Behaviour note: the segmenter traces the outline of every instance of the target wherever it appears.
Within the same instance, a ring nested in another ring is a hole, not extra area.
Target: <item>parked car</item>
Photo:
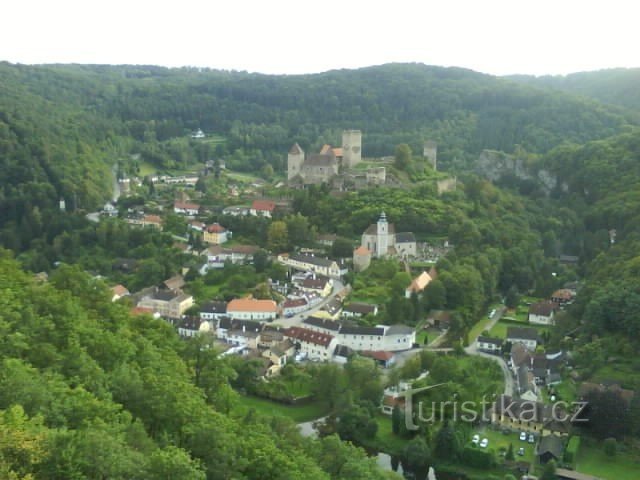
[[[525,452],[525,449],[522,447],[521,446],[518,450],[517,454],[520,456],[524,456]]]
[[[474,444],[478,444],[480,440],[480,438],[478,434],[475,434],[472,438],[472,443]]]
[[[528,441],[528,443],[532,443],[531,444],[535,443],[536,440],[534,435],[533,434],[529,434]]]
[[[480,447],[483,448],[487,448],[489,443],[487,438],[484,438],[480,443]]]
[[[525,441],[527,440],[527,436],[526,432],[521,432],[519,438],[520,441]]]

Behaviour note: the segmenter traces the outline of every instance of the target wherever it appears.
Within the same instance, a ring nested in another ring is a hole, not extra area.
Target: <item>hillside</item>
[[[611,69],[589,72],[583,72],[575,73],[564,76],[536,76],[518,75],[506,77],[511,80],[534,86],[551,88],[557,91],[562,91],[597,100],[604,103],[620,106],[640,112],[640,72],[640,68],[634,69]]]
[[[563,142],[580,143],[617,134],[632,118],[620,109],[556,92],[550,92],[463,69],[432,67],[414,64],[396,64],[311,75],[277,76],[183,68],[178,69],[138,66],[85,66],[75,65],[31,66],[15,65],[0,62],[0,180],[4,188],[0,197],[0,223],[21,222],[22,218],[55,208],[62,197],[70,207],[92,209],[110,195],[113,164],[127,162],[131,153],[139,153],[144,161],[164,168],[177,168],[214,157],[224,157],[232,168],[255,172],[268,163],[277,171],[284,169],[284,153],[295,140],[308,150],[326,143],[338,143],[342,128],[359,128],[365,132],[363,154],[370,156],[390,155],[398,143],[409,143],[415,152],[421,152],[422,141],[430,138],[440,143],[439,164],[443,169],[467,165],[485,147],[510,152],[517,143],[529,152],[545,152]],[[219,144],[190,142],[187,134],[197,128],[219,135],[227,141]]]

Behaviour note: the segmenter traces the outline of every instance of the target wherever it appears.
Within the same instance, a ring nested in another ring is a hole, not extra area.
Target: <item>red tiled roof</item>
[[[227,231],[227,229],[219,224],[218,223],[214,223],[214,224],[207,226],[206,231],[209,233],[223,233]]]
[[[252,204],[252,209],[260,211],[267,211],[272,212],[275,208],[275,202],[268,200],[254,200]]]
[[[372,351],[366,350],[361,352],[363,356],[375,359],[375,360],[387,362],[388,361],[394,357],[394,355],[392,352],[384,351]]]
[[[288,299],[284,302],[283,307],[286,308],[290,308],[303,306],[307,304],[307,303],[306,299],[302,298],[298,298],[300,299]]]
[[[371,255],[372,252],[370,250],[363,246],[361,246],[354,250],[354,255],[360,256],[364,256]]]
[[[161,224],[162,222],[162,220],[160,216],[156,215],[145,215],[144,218],[144,222],[147,223],[152,223]]]
[[[551,295],[552,300],[553,299],[559,299],[567,301],[570,301],[573,297],[574,296],[572,292],[568,289],[560,289],[556,291]]]
[[[310,330],[305,328],[297,327],[291,327],[283,332],[285,336],[299,340],[305,342],[311,343],[325,347],[329,346],[334,337],[331,335]]]
[[[133,315],[137,315],[148,314],[153,315],[154,311],[152,308],[144,307],[135,307],[131,309],[130,313]]]
[[[271,300],[245,299],[234,299],[229,302],[227,306],[227,312],[277,312],[277,307],[275,301]]]
[[[120,284],[118,284],[111,288],[112,291],[114,295],[122,296],[130,294],[127,288]]]

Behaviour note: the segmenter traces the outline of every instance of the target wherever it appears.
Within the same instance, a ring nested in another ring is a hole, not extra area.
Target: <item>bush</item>
[[[614,457],[616,455],[617,447],[617,443],[615,438],[607,438],[604,442],[603,446],[605,454],[610,457]]]
[[[579,436],[572,436],[569,441],[565,451],[563,459],[565,463],[574,466],[576,461],[578,452],[580,447],[580,442],[581,440]]]
[[[466,446],[463,451],[463,462],[467,465],[476,468],[485,469],[489,469],[495,465],[495,458],[493,450],[486,451],[473,448],[469,446]]]

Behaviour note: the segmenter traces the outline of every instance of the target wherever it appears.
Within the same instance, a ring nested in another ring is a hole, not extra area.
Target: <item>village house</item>
[[[114,302],[125,296],[131,295],[128,289],[122,285],[118,284],[111,288],[112,296],[111,301]]]
[[[182,215],[195,216],[199,214],[200,208],[199,204],[177,201],[175,201],[173,209],[174,213]]]
[[[229,343],[235,346],[244,346],[253,349],[257,349],[259,342],[261,333],[263,326],[260,322],[248,320],[243,320],[233,319],[229,317],[220,317],[216,330],[216,337],[224,342]]]
[[[185,285],[185,281],[183,275],[176,275],[168,279],[163,282],[164,287],[169,290],[178,291],[182,289]]]
[[[503,344],[503,340],[498,338],[494,338],[483,336],[479,336],[477,340],[477,346],[478,350],[486,353],[497,354],[501,354]]]
[[[249,214],[255,216],[261,216],[271,218],[276,207],[276,202],[269,200],[254,200],[249,210]]]
[[[377,315],[378,311],[377,305],[358,302],[352,302],[342,309],[342,316],[348,318],[360,318],[367,315]]]
[[[328,318],[335,321],[339,317],[342,310],[342,301],[338,298],[333,298],[323,306],[320,310],[315,313],[316,316],[323,318]]]
[[[222,211],[223,216],[224,215],[235,216],[244,216],[249,214],[249,207],[241,206],[228,206],[230,207],[225,207]]]
[[[137,304],[137,307],[148,308],[159,314],[163,317],[170,319],[179,319],[184,315],[185,311],[192,307],[194,303],[193,297],[187,294],[164,290],[154,289],[142,297]]]
[[[539,402],[535,402],[519,399],[515,399],[506,395],[501,395],[496,400],[491,409],[491,420],[494,425],[498,425],[515,430],[524,431],[544,436],[554,434],[562,436],[568,436],[569,429],[568,420],[562,422],[558,421],[564,412],[555,411],[555,417],[551,406],[546,406]],[[568,419],[571,415],[566,415]]]
[[[525,327],[508,327],[507,330],[506,341],[511,343],[513,345],[520,343],[526,346],[530,351],[534,351],[541,340],[537,331],[535,328]]]
[[[201,306],[200,313],[200,318],[204,321],[211,321],[220,319],[222,317],[227,316],[227,302],[221,301],[212,301],[206,303]]]
[[[267,376],[273,376],[279,374],[281,370],[287,363],[289,358],[291,358],[295,353],[295,346],[291,340],[287,339],[266,349],[262,353],[262,357],[269,359],[271,363],[269,369]]]
[[[338,278],[342,275],[342,270],[336,261],[311,255],[301,254],[290,254],[292,255],[286,254],[280,254],[277,258],[280,263],[298,270],[309,271],[328,277]]]
[[[296,298],[287,298],[282,305],[282,312],[285,317],[290,317],[303,312],[309,308],[309,306],[306,297],[300,297]]]
[[[395,325],[389,326],[379,325],[375,327],[357,326],[342,326],[338,332],[337,338],[339,344],[347,346],[357,351],[367,350],[374,351],[390,351],[392,352],[406,350],[412,348],[415,341],[415,331],[413,328],[400,325]]]
[[[436,269],[432,267],[429,273],[424,271],[412,280],[410,284],[405,291],[405,298],[409,299],[413,294],[420,295],[424,290],[437,276]]]
[[[249,298],[245,298],[241,299],[235,299],[230,301],[227,306],[227,315],[234,319],[239,319],[263,321],[271,321],[275,319],[277,315],[277,306],[275,301],[271,300],[261,300]]]
[[[562,460],[564,453],[564,442],[561,437],[554,435],[547,435],[541,439],[536,448],[536,455],[541,464],[545,464],[551,461],[558,462]]]
[[[316,240],[319,244],[331,247],[337,238],[337,234],[321,234],[317,236]]]
[[[324,333],[335,336],[338,332],[340,330],[341,324],[331,319],[325,318],[320,318],[315,316],[311,316],[306,318],[303,322],[304,327],[310,330],[319,332]]]
[[[372,252],[364,246],[360,246],[354,250],[353,255],[353,267],[356,272],[361,272],[367,269],[370,265],[372,257]]]
[[[206,227],[206,224],[200,221],[196,220],[192,220],[188,222],[188,227],[193,230],[200,232],[203,232]]]
[[[315,331],[300,327],[290,327],[283,332],[286,338],[290,339],[295,346],[298,353],[303,355],[310,360],[318,359],[316,360],[327,361],[331,359],[337,344],[336,338],[328,334]]]
[[[207,268],[223,268],[226,261],[228,261],[234,264],[249,264],[253,262],[253,256],[259,249],[259,247],[251,245],[235,245],[231,247],[223,247],[219,245],[213,245],[201,253],[207,257]]]
[[[232,236],[232,232],[227,229],[216,222],[216,223],[207,226],[203,231],[203,242],[210,244],[222,244],[228,241]]]
[[[551,301],[560,306],[564,306],[572,303],[575,297],[575,292],[568,288],[565,288],[554,291],[551,296]]]
[[[191,316],[187,316],[175,322],[177,323],[175,325],[177,328],[178,334],[182,337],[191,338],[202,332],[203,322],[199,317]],[[206,326],[204,330],[210,330]]]
[[[373,359],[377,364],[384,368],[390,367],[395,361],[395,356],[393,352],[383,351],[372,351],[364,350],[360,352],[362,356]]]
[[[379,219],[376,224],[371,224],[362,235],[361,246],[372,252],[372,255],[377,258],[389,256],[397,256],[405,258],[410,255],[415,257],[416,251],[416,242],[412,232],[408,232],[396,234],[395,228],[394,224],[388,224],[385,212],[382,212]],[[401,243],[400,247],[402,252],[398,249],[398,237],[400,237]]]
[[[528,319],[530,323],[534,324],[551,325],[555,325],[555,314],[559,305],[551,301],[544,301],[542,302],[535,303],[530,306],[528,314]]]
[[[333,285],[333,280],[327,277],[313,275],[306,278],[298,285],[301,290],[308,293],[315,293],[322,297],[327,297],[331,293]]]
[[[151,227],[162,231],[162,220],[160,216],[156,215],[138,215],[134,214],[127,217],[125,221],[131,225],[145,227]]]

